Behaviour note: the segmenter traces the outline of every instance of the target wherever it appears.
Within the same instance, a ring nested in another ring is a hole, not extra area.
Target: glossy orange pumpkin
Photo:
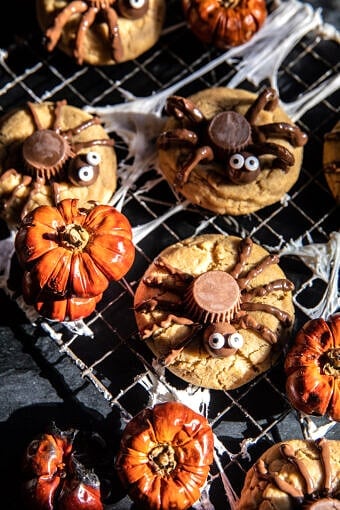
[[[294,344],[289,351],[285,360],[285,371],[287,376],[286,387],[286,393],[293,407],[306,414],[325,415],[336,421],[340,421],[340,314],[331,316],[328,321],[319,318],[308,321],[297,334]]]
[[[76,321],[87,317],[95,310],[96,304],[102,299],[102,293],[94,297],[84,298],[80,298],[76,296],[72,297],[59,298],[49,294],[43,293],[32,279],[30,272],[26,271],[25,270],[22,282],[22,291],[24,299],[27,304],[32,305],[39,314],[49,319],[61,322],[66,321]]]
[[[240,45],[248,41],[257,32],[264,22],[267,16],[266,4],[265,0],[182,0],[182,8],[189,27],[196,36],[204,43],[212,44],[221,49]]]
[[[94,472],[86,469],[74,456],[73,445],[74,431],[60,431],[55,427],[52,432],[40,435],[29,444],[25,452],[23,462],[23,470],[24,478],[22,490],[25,507],[34,510],[103,510],[101,499],[99,478]]]
[[[205,418],[179,402],[165,402],[143,410],[128,423],[123,433],[120,447],[116,462],[117,473],[127,489],[131,499],[138,503],[138,508],[144,508],[150,510],[185,510],[200,498],[200,490],[206,481],[210,466],[213,460],[213,438],[212,429]]]
[[[51,294],[53,298],[93,298],[104,292],[111,280],[118,280],[124,276],[130,268],[134,260],[135,250],[132,240],[132,234],[131,227],[126,217],[110,205],[94,205],[89,209],[78,209],[78,199],[65,199],[56,206],[39,206],[24,217],[16,235],[15,247],[18,258],[25,270],[30,272],[31,277],[45,297]]]

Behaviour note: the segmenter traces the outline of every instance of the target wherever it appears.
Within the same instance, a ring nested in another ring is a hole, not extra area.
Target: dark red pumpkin
[[[23,471],[24,475],[23,488],[23,499],[26,507],[33,510],[102,510],[103,506],[101,501],[100,484],[98,477],[92,470],[88,470],[75,458],[73,448],[74,430],[61,431],[55,427],[50,433],[42,434],[31,442],[26,449],[23,461]]]
[[[138,503],[138,508],[144,508],[150,510],[185,510],[198,500],[200,496],[200,490],[206,481],[210,466],[213,460],[213,433],[207,419],[179,402],[165,402],[143,410],[128,423],[123,433],[119,451],[116,461],[116,466],[119,477],[127,489],[131,499]]]
[[[217,48],[225,49],[229,47],[241,45],[251,39],[253,35],[257,32],[264,22],[267,16],[266,4],[265,0],[229,0],[224,1],[218,0],[182,0],[182,8],[189,27],[192,31],[202,42],[215,45]]]
[[[135,250],[132,240],[132,230],[127,218],[113,207],[108,205],[94,205],[88,209],[78,209],[78,199],[65,199],[56,206],[39,206],[25,216],[18,230],[15,241],[15,247],[18,258],[25,270],[30,272],[32,280],[36,282],[40,290],[46,295],[50,294],[57,298],[67,298],[71,297],[86,298],[95,297],[104,292],[110,281],[121,279],[130,268],[134,260]]]
[[[286,385],[286,393],[293,407],[302,412],[311,415],[327,415],[335,421],[340,421],[340,314],[331,316],[327,321],[321,318],[313,319],[307,322],[296,335],[294,344],[287,354],[285,361],[285,371],[287,376]]]

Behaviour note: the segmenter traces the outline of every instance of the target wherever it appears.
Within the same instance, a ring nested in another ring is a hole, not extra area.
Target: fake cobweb
[[[236,73],[226,86],[237,88],[245,79],[257,87],[266,79],[278,91],[278,72],[282,63],[298,42],[311,31],[316,31],[322,37],[339,41],[339,35],[334,28],[323,22],[320,10],[315,10],[308,4],[293,0],[280,3],[268,17],[262,28],[247,44],[227,51],[171,86],[148,97],[136,97],[119,86],[118,89],[125,100],[123,103],[101,107],[84,107],[87,111],[99,115],[107,131],[116,134],[125,146],[127,156],[120,161],[118,169],[119,186],[110,203],[119,210],[124,209],[130,189],[134,189],[134,195],[142,198],[160,182],[163,178],[157,167],[157,157],[155,139],[164,126],[165,120],[162,113],[167,97],[200,78],[224,62],[234,66]],[[340,260],[340,232],[332,232],[327,243],[306,242],[304,237],[285,243],[282,238],[276,250],[283,257],[298,257],[311,270],[311,276],[294,295],[295,304],[308,318],[322,317],[326,319],[340,309],[340,301],[338,289]],[[208,415],[210,396],[209,390],[190,386],[182,391],[172,388],[165,379],[164,368],[154,362],[154,373],[149,372],[137,381],[150,395],[150,405],[169,400],[178,400],[204,415]],[[313,107],[340,88],[340,75],[328,77],[293,102],[281,104],[293,120],[297,121]],[[77,335],[93,336],[92,330],[84,321],[68,322],[61,326],[43,319],[18,297],[19,305],[33,324],[37,323],[70,355],[67,346],[63,345],[63,328]],[[137,246],[152,232],[170,218],[186,210],[189,204],[173,191],[177,203],[151,221],[133,227],[133,239]],[[8,238],[0,241],[0,286],[11,296],[7,285],[10,269],[10,263],[14,250],[14,231]],[[235,508],[237,497],[224,471],[220,459],[227,453],[223,444],[215,436],[215,461],[231,510]],[[335,424],[331,422],[319,427],[310,417],[300,416],[304,436],[314,439],[322,436]],[[301,292],[312,291],[317,280],[323,281],[325,290],[319,302],[309,308],[300,298]],[[214,510],[209,497],[210,477],[198,503],[193,507],[197,510]],[[154,176],[137,189],[135,186],[139,178],[151,169],[156,170]],[[240,446],[242,455],[247,456],[247,450],[253,440],[247,439]],[[245,234],[234,218],[227,218],[240,235]],[[205,228],[206,224],[203,220],[196,229],[195,235]],[[95,383],[105,396],[106,389],[97,379]],[[127,414],[125,420],[131,419]]]

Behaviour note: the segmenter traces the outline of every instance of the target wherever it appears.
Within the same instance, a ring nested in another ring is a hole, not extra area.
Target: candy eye
[[[230,167],[234,169],[240,169],[243,167],[244,163],[244,157],[240,154],[235,154],[231,156],[229,160]]]
[[[240,349],[243,345],[244,342],[243,337],[240,333],[233,333],[229,335],[227,342],[229,347],[235,349]]]
[[[91,151],[90,153],[84,154],[79,155],[71,161],[68,170],[68,178],[71,183],[76,186],[88,186],[95,183],[98,177],[100,169],[99,165],[101,161],[101,157],[98,153]]]
[[[117,0],[117,8],[121,16],[130,19],[136,19],[140,18],[146,14],[148,10],[149,6],[149,0]]]
[[[80,181],[87,183],[91,181],[93,179],[94,175],[94,170],[92,166],[84,166],[78,170],[78,176]]]
[[[209,336],[208,342],[210,347],[213,349],[220,349],[224,347],[225,343],[225,339],[223,334],[216,332]]]
[[[143,8],[146,2],[145,0],[129,0],[129,5],[130,3],[131,8],[138,9]]]
[[[92,151],[91,151],[86,154],[86,160],[88,164],[92,166],[96,166],[100,164],[101,160],[99,153]]]
[[[257,171],[259,167],[259,160],[254,156],[248,156],[245,160],[244,164],[247,171]]]

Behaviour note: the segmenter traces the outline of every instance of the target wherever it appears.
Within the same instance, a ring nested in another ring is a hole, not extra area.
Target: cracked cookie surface
[[[233,354],[227,357],[212,357],[203,346],[203,332],[205,325],[195,334],[195,325],[168,320],[173,315],[191,319],[190,313],[186,313],[184,301],[178,303],[178,290],[171,291],[174,282],[171,274],[156,263],[160,259],[178,272],[188,275],[190,279],[211,271],[231,272],[237,263],[240,246],[242,239],[235,236],[226,236],[218,234],[207,234],[190,238],[167,247],[147,269],[136,290],[134,302],[136,322],[141,336],[157,358],[162,359],[188,337],[193,337],[184,348],[167,365],[169,370],[189,383],[204,387],[227,390],[236,388],[248,382],[271,367],[275,363],[290,332],[290,327],[285,327],[275,315],[262,310],[249,311],[252,320],[269,329],[277,335],[277,342],[272,344],[263,338],[259,332],[235,324],[235,328],[243,337],[243,346]],[[275,290],[263,296],[251,296],[248,301],[278,308],[290,316],[293,322],[294,310],[291,291]],[[252,279],[250,284],[252,288],[262,287],[276,280],[285,279],[284,273],[276,262],[265,267],[263,271]],[[256,268],[269,254],[263,247],[253,243],[251,253],[244,266],[241,276]],[[158,280],[166,287],[166,291],[156,284]],[[150,285],[146,283],[150,276],[155,284]],[[149,303],[156,303],[156,306],[148,307]],[[162,306],[162,301],[166,301],[166,307]]]
[[[284,171],[273,163],[273,157],[269,155],[261,156],[261,172],[254,182],[235,184],[228,179],[227,172],[223,165],[215,160],[199,162],[191,173],[187,182],[177,190],[192,203],[218,214],[242,215],[254,212],[266,206],[276,203],[290,190],[297,180],[299,175],[303,156],[303,146],[293,147],[288,140],[271,136],[267,140],[270,144],[276,143],[287,149],[293,154],[294,164]],[[219,113],[231,110],[244,115],[258,96],[245,90],[218,87],[203,90],[187,98],[193,102],[203,114],[205,118],[209,120]],[[175,186],[177,173],[184,161],[188,158],[189,150],[183,144],[179,146],[170,146],[165,149],[161,147],[158,152],[158,164],[161,171],[170,184]],[[255,123],[259,125],[274,123],[284,123],[293,124],[290,118],[281,107],[277,106],[273,111],[261,110]],[[164,128],[164,132],[173,132],[183,127],[189,128],[188,119],[180,120],[169,116]]]

